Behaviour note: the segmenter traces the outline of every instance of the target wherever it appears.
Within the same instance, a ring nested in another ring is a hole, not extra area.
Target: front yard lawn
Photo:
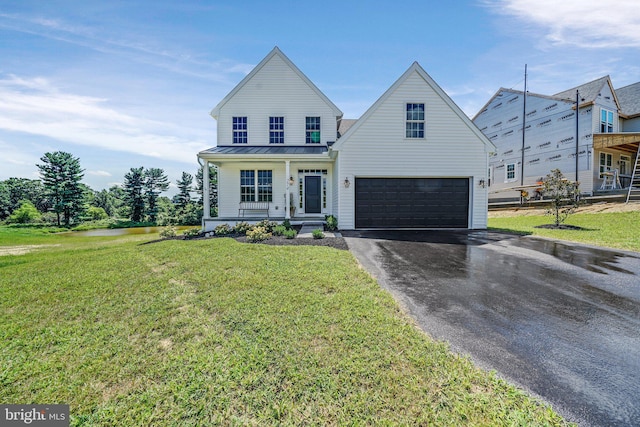
[[[105,238],[87,238],[52,236],[14,237],[14,244],[43,244],[28,254],[0,256],[0,403],[70,403],[73,426],[195,426],[219,424],[232,425],[369,425],[565,425],[564,421],[550,409],[493,375],[475,368],[469,360],[452,354],[445,344],[433,341],[419,331],[393,300],[358,265],[348,252],[322,247],[282,247],[240,243],[226,238],[192,241],[171,240],[141,245],[157,236]]]
[[[595,245],[636,251],[640,251],[640,210],[636,211],[608,213],[587,213],[570,215],[564,223],[584,228],[580,230],[554,229],[534,228],[539,225],[554,223],[552,217],[543,215],[518,215],[493,218],[489,218],[488,225],[490,229],[542,236],[556,239],[572,241]]]

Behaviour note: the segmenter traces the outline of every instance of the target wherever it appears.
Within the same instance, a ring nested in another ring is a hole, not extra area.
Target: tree
[[[7,218],[13,211],[19,207],[22,201],[27,200],[32,202],[39,211],[43,213],[50,209],[51,205],[48,199],[41,181],[37,179],[33,180],[24,178],[17,178],[13,177],[0,182],[0,220]]]
[[[144,190],[147,204],[147,208],[146,212],[150,222],[156,222],[158,211],[157,201],[161,192],[166,191],[169,187],[169,183],[168,178],[162,169],[158,168],[150,168],[145,170]]]
[[[580,203],[579,194],[580,196],[579,183],[567,180],[559,169],[553,169],[543,180],[543,193],[544,197],[550,199],[551,204],[545,213],[554,216],[555,225],[556,227],[563,223],[570,214],[574,213]]]
[[[21,203],[20,207],[13,211],[9,218],[9,222],[14,223],[29,223],[34,222],[41,218],[42,215],[34,205],[34,204],[26,200]]]
[[[123,187],[124,193],[124,199],[126,204],[130,210],[130,217],[133,222],[141,222],[143,218],[145,206],[145,202],[143,193],[143,189],[145,182],[144,167],[132,168],[125,176]]]
[[[193,176],[186,172],[182,172],[182,178],[176,181],[177,186],[179,191],[173,200],[179,209],[183,209],[191,200],[191,195],[193,180]]]
[[[56,213],[58,226],[60,226],[61,214],[64,216],[64,222],[66,226],[70,225],[71,221],[76,219],[83,210],[84,196],[84,192],[80,182],[84,175],[80,165],[79,159],[74,157],[69,153],[58,151],[51,153],[46,153],[40,160],[44,163],[35,165],[40,169],[41,179],[47,196],[51,202],[53,211]]]

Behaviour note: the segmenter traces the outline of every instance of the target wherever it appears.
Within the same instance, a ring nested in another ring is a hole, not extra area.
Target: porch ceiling
[[[593,149],[613,149],[635,154],[638,150],[640,143],[640,133],[623,132],[621,133],[599,133],[593,135]]]

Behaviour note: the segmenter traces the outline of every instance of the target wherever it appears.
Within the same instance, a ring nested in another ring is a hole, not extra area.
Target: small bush
[[[282,236],[287,229],[284,225],[278,225],[273,228],[272,233],[275,236]]]
[[[312,231],[312,235],[314,239],[322,239],[325,237],[323,231],[320,229],[316,229]]]
[[[282,224],[287,230],[293,229],[292,228],[292,227],[289,219],[285,219]]]
[[[287,239],[292,239],[296,237],[297,233],[297,231],[293,229],[287,229],[283,232],[283,236]]]
[[[91,206],[87,209],[86,214],[90,219],[94,221],[107,219],[109,217],[105,210],[101,207]]]
[[[22,201],[19,207],[13,211],[9,218],[8,223],[16,223],[23,224],[32,223],[37,221],[41,218],[41,214],[33,204],[29,201]]]
[[[199,236],[201,234],[201,230],[198,228],[191,228],[193,229],[189,229],[183,232],[183,236],[187,238],[191,238]]]
[[[338,222],[337,218],[333,215],[329,215],[325,217],[327,230],[332,231],[337,230],[338,226]]]
[[[278,225],[277,222],[265,219],[255,224],[258,226],[265,228],[266,231],[270,233]]]
[[[226,224],[221,224],[215,227],[214,232],[217,235],[226,235],[231,234],[232,230],[232,229],[229,225],[225,223]]]
[[[242,221],[244,222],[239,222],[235,225],[234,230],[236,233],[241,234],[247,234],[245,233],[253,227],[249,224],[249,223]]]
[[[168,226],[166,227],[165,227],[160,231],[159,236],[164,239],[176,237],[177,233],[176,227],[172,226]]]
[[[264,227],[259,226],[255,226],[246,232],[247,241],[252,242],[260,242],[266,240],[271,237],[271,233],[268,233]]]

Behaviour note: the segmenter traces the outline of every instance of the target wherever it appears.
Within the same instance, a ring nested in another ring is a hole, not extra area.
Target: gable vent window
[[[247,117],[233,117],[233,144],[247,144],[248,139],[247,136]]]
[[[269,117],[269,140],[270,144],[284,144],[284,117]]]
[[[308,144],[319,144],[321,140],[320,126],[321,120],[320,122],[320,117],[306,117],[306,129],[305,142]]]
[[[425,103],[406,103],[406,131],[405,138],[424,138],[424,132],[425,118],[424,109]]]

